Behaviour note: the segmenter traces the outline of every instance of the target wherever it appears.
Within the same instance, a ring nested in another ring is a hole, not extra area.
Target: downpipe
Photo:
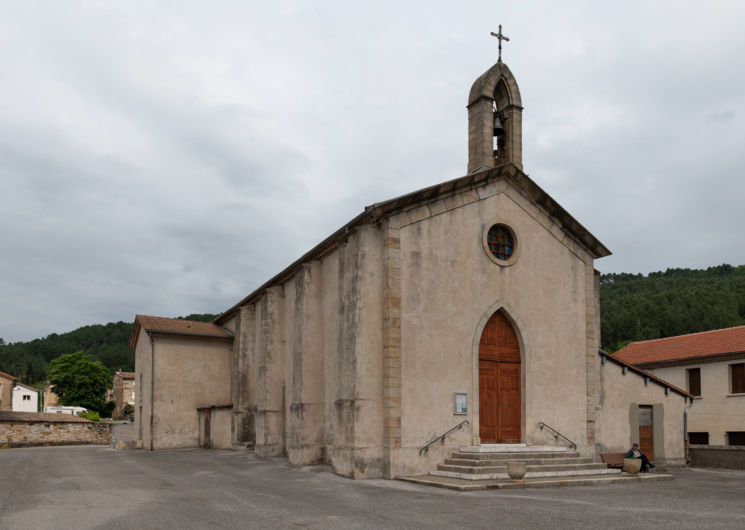
[[[154,339],[152,335],[150,336],[151,346],[151,388],[150,403],[151,407],[150,414],[150,450],[152,451],[154,447],[153,442],[154,432],[153,434],[154,416]]]
[[[688,414],[693,404],[693,399],[689,398],[689,403],[684,410],[684,434],[685,454],[686,464],[690,465],[689,448],[689,440],[687,423],[688,421]]]

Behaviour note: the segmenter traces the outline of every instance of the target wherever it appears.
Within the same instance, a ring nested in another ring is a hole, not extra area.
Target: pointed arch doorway
[[[519,342],[513,326],[501,311],[496,311],[486,324],[482,333],[479,346],[479,436],[482,443],[520,443],[521,435],[521,366]]]

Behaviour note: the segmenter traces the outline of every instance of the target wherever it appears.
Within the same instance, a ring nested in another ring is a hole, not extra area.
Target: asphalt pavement
[[[540,528],[745,528],[745,471],[697,470],[676,472],[674,481],[530,490],[459,492],[387,480],[351,480],[335,475],[329,466],[293,467],[284,459],[260,459],[245,451],[182,450],[157,452],[116,450],[99,446],[0,449],[0,529],[176,528]]]

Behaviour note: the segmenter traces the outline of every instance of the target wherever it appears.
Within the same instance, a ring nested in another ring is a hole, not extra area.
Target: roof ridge
[[[738,325],[729,327],[690,333],[668,337],[664,337],[655,339],[650,339],[642,341],[637,341],[631,342],[613,354],[618,353],[624,349],[632,345],[638,344],[642,344],[654,342],[664,341],[697,335],[700,335],[710,333],[715,333],[723,331],[729,331],[734,330],[740,328],[745,328],[745,325]]]

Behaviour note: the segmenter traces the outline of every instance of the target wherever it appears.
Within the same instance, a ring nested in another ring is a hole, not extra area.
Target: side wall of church
[[[595,292],[592,258],[550,218],[505,181],[495,181],[476,190],[467,191],[402,214],[393,220],[400,226],[401,308],[401,447],[392,453],[391,476],[425,472],[458,446],[480,443],[478,409],[478,345],[485,321],[500,308],[512,322],[520,342],[522,362],[522,441],[529,444],[545,445],[557,443],[538,428],[538,422],[545,422],[575,441],[582,452],[595,452],[587,446],[589,401],[595,390],[588,387],[588,350],[594,347]],[[484,232],[497,221],[511,226],[518,240],[519,255],[512,265],[500,266],[488,257],[483,245]],[[444,445],[437,444],[423,457],[417,451],[427,442],[465,419],[471,424],[448,436]],[[468,393],[468,415],[455,415],[453,402],[456,391]]]
[[[295,274],[281,284],[270,288],[257,300],[241,308],[237,316],[226,324],[236,335],[232,365],[233,402],[237,404],[233,428],[235,441],[254,444],[257,455],[287,455],[291,463],[300,465],[331,461],[337,473],[358,478],[383,476],[381,377],[381,308],[382,248],[380,229],[372,225],[363,225],[352,231],[346,241],[322,258],[303,264]]]

